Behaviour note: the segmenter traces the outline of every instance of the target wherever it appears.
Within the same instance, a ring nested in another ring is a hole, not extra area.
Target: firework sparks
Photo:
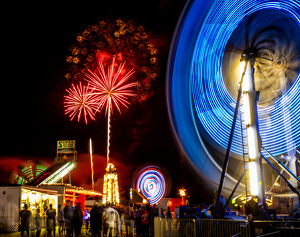
[[[132,90],[129,90],[129,88],[134,87],[137,83],[126,83],[130,77],[134,73],[133,69],[131,70],[123,76],[120,75],[124,68],[126,62],[122,63],[114,73],[115,62],[115,58],[110,66],[107,71],[107,75],[105,72],[104,67],[102,62],[99,63],[99,67],[96,73],[91,72],[89,69],[86,75],[86,79],[90,84],[93,89],[95,94],[98,101],[98,109],[105,107],[106,114],[110,113],[109,109],[113,110],[113,107],[116,107],[121,114],[120,106],[122,105],[127,108],[130,103],[126,100],[131,96],[135,96]]]
[[[95,120],[95,114],[97,111],[98,105],[95,101],[95,97],[92,90],[88,87],[90,86],[85,86],[80,83],[76,87],[72,84],[71,88],[70,88],[66,90],[68,94],[68,95],[63,97],[65,97],[65,114],[69,114],[69,116],[71,120],[72,121],[77,114],[78,121],[79,121],[82,114],[83,114],[86,125],[87,123],[87,116],[88,116],[93,120]]]
[[[67,67],[65,76],[68,80],[79,81],[86,76],[86,69],[88,68],[93,71],[99,66],[98,62],[102,61],[103,62],[115,56],[116,61],[124,61],[124,59],[134,68],[135,72],[131,79],[137,82],[137,86],[135,88],[136,100],[139,101],[147,100],[153,93],[151,86],[153,82],[158,76],[159,70],[158,61],[158,49],[156,48],[163,40],[153,36],[153,34],[146,31],[144,27],[133,21],[125,21],[118,19],[115,21],[103,21],[89,26],[82,32],[78,33],[76,43],[70,47],[70,54],[66,57]]]
[[[110,118],[114,105],[121,114],[121,105],[128,108],[129,103],[127,99],[131,96],[136,96],[130,88],[135,86],[137,83],[126,83],[130,77],[135,71],[131,70],[123,76],[121,76],[125,63],[121,63],[116,72],[114,72],[115,60],[114,58],[111,65],[108,69],[106,74],[104,68],[102,61],[99,63],[99,67],[96,74],[89,70],[86,75],[86,79],[90,84],[93,89],[93,94],[97,96],[94,98],[96,98],[98,106],[97,110],[102,110],[105,106],[105,112],[108,116],[107,133],[107,164],[109,163],[110,131]]]
[[[90,154],[91,164],[91,168],[92,182],[92,190],[94,190],[94,175],[93,162],[92,147],[92,140],[90,137]]]

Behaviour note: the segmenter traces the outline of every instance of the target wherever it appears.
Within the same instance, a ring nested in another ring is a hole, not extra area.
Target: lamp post
[[[186,189],[181,189],[180,188],[179,193],[182,198],[182,203],[181,201],[182,205],[184,205],[183,199],[184,201],[184,196],[186,196]]]

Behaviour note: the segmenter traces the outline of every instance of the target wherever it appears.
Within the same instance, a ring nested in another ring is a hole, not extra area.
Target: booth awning
[[[131,189],[130,192],[131,192],[130,197],[130,203],[134,203],[139,204],[146,203],[147,201],[146,197],[145,197],[139,192],[137,192],[139,191],[135,189]]]
[[[40,192],[45,193],[50,195],[54,195],[58,194],[58,191],[57,190],[49,189],[42,188],[38,187],[35,187],[27,185],[22,185],[22,189],[24,189],[32,191]]]

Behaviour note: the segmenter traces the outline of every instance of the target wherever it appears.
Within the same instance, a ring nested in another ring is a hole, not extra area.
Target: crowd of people
[[[96,202],[95,206],[91,209],[90,216],[90,226],[91,232],[93,237],[99,236],[118,236],[123,237],[123,223],[124,225],[124,236],[128,237],[132,237],[136,236],[145,237],[153,236],[153,221],[155,216],[158,216],[158,210],[155,206],[151,207],[147,205],[125,206],[124,208],[116,207],[112,207],[109,203],[106,207],[102,206],[100,202]]]
[[[99,199],[96,201],[90,212],[87,210],[83,211],[79,202],[73,207],[68,199],[64,208],[59,203],[57,210],[53,208],[52,204],[45,210],[46,220],[46,226],[47,236],[51,236],[55,237],[55,230],[58,229],[59,236],[74,237],[81,236],[81,232],[85,230],[86,234],[90,234],[94,237],[107,237],[111,236],[126,237],[146,237],[153,236],[153,231],[154,217],[159,215],[162,217],[173,218],[169,207],[167,211],[159,210],[157,206],[144,205],[140,205],[120,207],[114,207],[109,203],[104,207]],[[35,210],[37,215],[33,216],[26,203],[23,208],[25,209],[20,212],[21,224],[21,237],[23,237],[25,232],[28,237],[31,223],[35,224],[36,233],[35,236],[39,237],[41,233],[42,223],[42,217],[40,209]],[[175,209],[175,217],[179,218],[179,210],[177,206]],[[124,225],[124,235],[123,232],[123,223]]]
[[[49,208],[47,208],[45,212],[46,218],[46,227],[47,237],[50,236],[56,237],[55,236],[57,222],[58,224],[58,228],[59,236],[76,237],[81,235],[81,230],[83,222],[83,214],[81,208],[81,204],[78,202],[75,207],[75,208],[71,205],[69,200],[67,200],[66,205],[62,211],[60,203],[58,206],[58,210],[54,209],[52,204],[50,202]],[[40,237],[42,225],[42,216],[39,207],[36,211],[36,215],[34,217],[31,212],[28,208],[28,204],[24,204],[24,209],[20,213],[20,217],[21,223],[20,224],[21,237],[23,237],[25,231],[29,237],[29,235],[32,224],[34,224],[36,228],[36,232],[35,236]]]

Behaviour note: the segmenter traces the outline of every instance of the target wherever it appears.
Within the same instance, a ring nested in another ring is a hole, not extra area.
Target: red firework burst
[[[64,104],[65,110],[65,114],[69,114],[69,116],[71,120],[72,121],[77,114],[78,121],[80,120],[81,114],[83,114],[86,125],[87,123],[87,116],[88,116],[93,120],[95,120],[95,114],[97,111],[98,105],[95,99],[95,94],[94,94],[92,89],[87,85],[87,86],[81,84],[81,82],[80,81],[79,85],[75,86],[72,84],[71,88],[67,89],[66,90],[68,94],[68,95],[63,97],[65,97],[65,106]]]
[[[136,96],[130,88],[136,86],[136,83],[126,83],[130,77],[134,73],[133,69],[131,70],[123,76],[120,74],[124,71],[125,62],[120,64],[115,73],[115,61],[114,57],[111,65],[108,69],[106,74],[104,68],[102,61],[99,63],[99,67],[95,73],[89,70],[86,75],[86,79],[90,84],[93,90],[93,94],[95,95],[95,100],[97,100],[98,108],[96,108],[101,110],[104,106],[106,114],[113,110],[113,107],[116,107],[121,114],[120,106],[122,105],[127,108],[130,103],[128,101],[128,97]]]

